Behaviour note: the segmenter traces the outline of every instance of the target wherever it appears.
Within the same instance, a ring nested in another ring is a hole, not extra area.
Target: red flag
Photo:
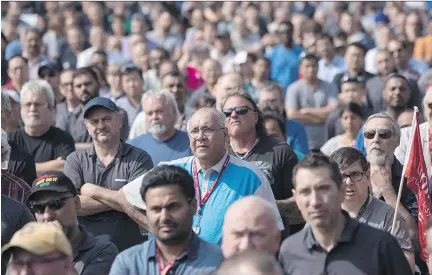
[[[426,240],[427,222],[431,214],[431,205],[429,191],[429,186],[426,166],[423,153],[422,144],[419,127],[419,114],[418,109],[416,106],[413,119],[412,128],[407,156],[405,159],[404,172],[403,176],[407,179],[407,185],[412,190],[416,197],[418,204],[418,232],[421,251],[421,257],[424,261],[428,262],[428,254],[426,250]]]

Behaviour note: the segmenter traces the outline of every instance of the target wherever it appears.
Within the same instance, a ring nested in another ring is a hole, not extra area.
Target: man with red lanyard
[[[257,195],[266,200],[277,210],[276,201],[268,180],[262,171],[255,165],[234,156],[230,156],[226,150],[227,136],[226,121],[223,113],[213,108],[201,108],[195,112],[189,121],[187,126],[191,150],[194,155],[162,164],[176,165],[183,168],[193,176],[198,207],[193,223],[193,229],[198,236],[208,242],[220,245],[222,241],[222,232],[223,218],[229,206],[237,200],[247,195]],[[141,209],[148,209],[146,205],[138,195],[143,181],[144,175],[125,185],[122,189],[129,203]],[[283,231],[284,227],[278,210],[277,216],[278,230]]]
[[[424,116],[427,121],[419,125],[420,130],[420,134],[422,142],[423,154],[427,170],[429,181],[430,190],[432,190],[432,126],[432,87],[429,87],[425,95],[423,100]],[[402,163],[404,163],[406,155],[409,145],[409,136],[411,132],[411,127],[406,127],[401,130],[401,136],[400,143],[399,147],[395,149],[395,154],[398,160]]]
[[[193,215],[197,212],[197,201],[195,197],[194,181],[187,171],[174,165],[160,165],[146,174],[143,179],[143,184],[139,193],[147,207],[146,213],[150,230],[155,238],[126,250],[117,256],[110,270],[110,275],[125,274],[145,274],[149,275],[186,274],[191,275],[208,274],[214,271],[223,259],[222,253],[220,248],[201,239],[192,230]]]

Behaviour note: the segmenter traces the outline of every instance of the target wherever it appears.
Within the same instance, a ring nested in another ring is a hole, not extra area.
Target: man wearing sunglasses
[[[47,81],[51,86],[54,92],[56,103],[64,102],[65,98],[63,94],[61,93],[60,92],[59,87],[60,81],[59,68],[55,63],[51,62],[42,62],[38,70],[38,75],[40,79],[43,79]]]
[[[342,179],[346,187],[343,201],[341,206],[343,210],[347,211],[350,217],[360,222],[379,229],[390,232],[393,220],[394,210],[391,206],[375,197],[371,196],[369,191],[370,183],[370,175],[369,164],[363,154],[355,148],[348,147],[344,147],[333,152],[330,158],[338,164]],[[404,219],[398,215],[394,236],[399,243],[413,271],[414,270],[415,260],[413,250],[413,246],[408,231],[408,227]]]
[[[299,212],[295,213],[295,202],[289,199],[292,197],[292,172],[298,161],[296,154],[286,143],[272,137],[267,136],[264,126],[262,116],[251,96],[242,89],[237,89],[227,94],[222,100],[221,108],[226,118],[226,122],[230,141],[229,152],[239,158],[252,163],[258,167],[263,171],[270,183],[280,211],[283,217],[289,221],[286,224],[303,224],[303,220]]]
[[[91,234],[87,232],[86,228],[78,223],[77,213],[81,206],[81,202],[76,189],[71,180],[61,172],[48,172],[38,177],[33,183],[32,191],[28,199],[28,203],[29,207],[35,215],[37,222],[42,223],[57,221],[62,225],[65,234],[72,246],[73,253],[72,258],[72,262],[79,275],[90,274],[108,274],[111,266],[118,252],[114,244],[108,241],[96,238]]]
[[[367,153],[367,159],[371,165],[370,168],[371,192],[373,196],[381,199],[394,208],[395,208],[403,166],[396,158],[394,154],[396,148],[399,144],[400,134],[400,130],[396,122],[392,117],[385,113],[379,113],[371,116],[367,119],[363,127],[364,142]],[[407,223],[411,239],[413,240],[417,239],[417,228],[415,220],[417,213],[417,200],[411,190],[404,183],[400,200],[401,204],[398,210],[399,214],[404,218]]]

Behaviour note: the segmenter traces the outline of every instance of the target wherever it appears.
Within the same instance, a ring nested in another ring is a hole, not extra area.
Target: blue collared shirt
[[[173,268],[166,274],[170,275],[181,274],[195,275],[208,274],[214,271],[223,259],[223,256],[220,248],[201,239],[194,234],[193,234],[188,247],[187,253],[174,262]],[[156,239],[152,239],[141,244],[132,247],[120,253],[116,258],[112,266],[109,275],[139,275],[143,274],[150,275],[159,275],[159,266],[157,256]]]
[[[308,138],[305,127],[302,123],[295,120],[285,119],[285,125],[287,136],[287,144],[291,146],[294,150],[299,152],[304,155],[307,155],[309,152]]]

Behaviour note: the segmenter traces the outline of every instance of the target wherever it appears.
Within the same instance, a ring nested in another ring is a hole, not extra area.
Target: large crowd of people
[[[140,274],[173,275],[323,275],[383,275],[432,274],[432,219],[425,226],[416,191],[410,189],[404,174],[410,148],[413,117],[420,113],[419,133],[427,172],[428,200],[432,197],[432,12],[432,2],[219,2],[215,1],[125,2],[9,2],[1,5],[1,207],[1,274],[70,275],[136,275]],[[426,243],[419,227],[426,226]]]

